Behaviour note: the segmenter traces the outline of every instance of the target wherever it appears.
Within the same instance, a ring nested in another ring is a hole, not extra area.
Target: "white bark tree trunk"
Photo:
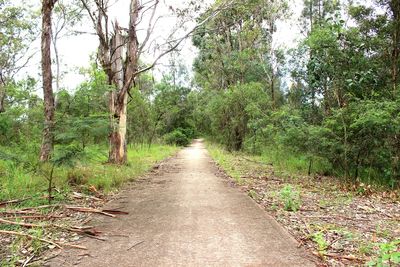
[[[110,93],[110,99],[109,104],[110,114],[111,132],[109,138],[109,162],[121,164],[127,162],[127,143],[126,139],[127,125],[127,93],[125,93],[122,103],[119,103],[118,99],[124,87],[124,78],[125,74],[124,71],[122,53],[123,55],[124,42],[121,30],[116,22],[115,27],[115,34],[112,39],[111,51],[113,51],[111,60],[112,64],[111,69],[112,67],[113,77],[112,82],[116,89]]]

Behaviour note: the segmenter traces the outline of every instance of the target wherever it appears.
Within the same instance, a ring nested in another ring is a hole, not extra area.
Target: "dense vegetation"
[[[400,0],[353,1],[349,0],[302,0],[300,18],[294,18],[292,0],[216,0],[209,7],[199,1],[178,1],[44,0],[40,1],[0,0],[0,204],[1,212],[26,207],[35,208],[48,202],[75,203],[77,197],[88,205],[87,200],[106,201],[108,193],[143,174],[155,164],[176,152],[180,146],[188,146],[193,138],[206,138],[211,156],[231,177],[303,242],[308,242],[321,258],[328,256],[330,250],[348,253],[347,260],[365,263],[367,258],[375,258],[371,265],[383,266],[388,262],[399,263],[398,206],[400,179]],[[73,66],[64,66],[59,41],[63,38],[79,37],[82,43],[88,33],[97,37],[98,48],[84,68],[78,69],[84,81],[76,86],[74,81],[64,79]],[[9,245],[0,246],[0,255],[14,254],[6,259],[0,259],[0,265],[13,266],[25,255],[26,238],[0,239]],[[287,47],[279,40],[295,31],[279,29],[283,21],[290,21],[302,29],[297,39]],[[112,20],[112,8],[122,2],[129,4],[129,12],[125,9],[129,22],[124,25]],[[188,62],[185,50],[179,50],[187,39],[191,42],[197,52],[194,62]],[[23,220],[11,212],[11,225],[2,223],[0,229],[20,230],[18,222]],[[164,18],[177,20],[169,29],[162,23]],[[334,245],[339,240],[347,242],[335,250]],[[36,234],[40,237],[47,233],[41,227]],[[314,219],[309,225],[303,218]]]
[[[56,100],[55,147],[52,162],[61,159],[60,165],[68,169],[68,165],[82,165],[82,173],[76,170],[65,171],[60,170],[60,180],[72,179],[72,183],[76,182],[76,176],[85,176],[81,184],[94,185],[100,189],[110,189],[109,184],[114,184],[112,169],[97,180],[91,178],[99,167],[95,165],[107,162],[107,137],[109,133],[109,116],[107,110],[107,93],[110,89],[106,82],[104,73],[93,64],[91,68],[85,70],[88,79],[72,93],[62,89],[57,95]],[[132,97],[128,112],[136,115],[129,117],[128,137],[129,147],[128,159],[136,158],[128,163],[139,166],[130,166],[123,172],[127,179],[135,175],[133,169],[143,168],[142,163],[147,160],[130,156],[144,154],[159,160],[168,155],[176,149],[156,144],[167,143],[171,145],[187,145],[190,139],[195,136],[191,125],[188,94],[190,90],[180,85],[173,85],[170,78],[166,77],[159,83],[153,83],[149,77],[142,76],[139,88],[132,93]],[[33,191],[45,188],[46,174],[41,176],[39,169],[46,168],[38,159],[40,145],[41,127],[43,121],[42,104],[40,99],[33,91],[35,79],[29,78],[7,87],[7,96],[5,100],[5,112],[1,114],[0,127],[1,137],[0,142],[1,150],[0,154],[1,162],[0,169],[3,187],[0,199],[6,199],[14,197],[22,197],[27,187]],[[33,185],[42,184],[39,188]],[[32,174],[39,171],[37,175]]]
[[[199,29],[193,38],[193,42],[200,52],[194,64],[196,85],[202,89],[197,95],[196,122],[197,128],[202,134],[211,136],[230,150],[241,150],[263,155],[274,162],[289,162],[288,166],[296,171],[343,177],[346,181],[384,184],[393,188],[399,187],[400,171],[400,128],[399,55],[400,9],[397,1],[375,1],[372,5],[352,4],[345,1],[304,1],[304,8],[299,23],[303,26],[305,36],[294,49],[286,49],[275,45],[277,21],[287,15],[287,1],[270,1],[266,6],[265,1],[241,1]]]
[[[159,82],[146,71],[137,75],[127,102],[126,142],[129,147],[150,147],[152,143],[187,145],[194,136],[202,135],[226,146],[229,151],[242,151],[262,156],[275,164],[295,172],[343,177],[346,181],[375,183],[394,188],[399,187],[400,171],[400,95],[399,91],[400,9],[396,1],[376,1],[369,6],[336,1],[305,1],[299,23],[303,29],[304,38],[300,40],[295,48],[289,49],[276,43],[278,22],[290,18],[289,2],[284,1],[248,0],[222,6],[220,0],[197,18],[199,25],[193,33],[192,42],[200,51],[194,63],[194,83],[188,82],[189,74],[176,51],[171,54],[167,73]],[[11,165],[28,173],[35,173],[44,168],[50,169],[39,156],[48,137],[54,143],[49,166],[70,165],[86,161],[107,150],[107,145],[114,142],[110,134],[115,127],[115,115],[110,116],[109,93],[114,91],[115,83],[110,77],[104,64],[94,59],[89,68],[80,71],[87,79],[72,92],[59,87],[59,69],[56,74],[56,91],[54,95],[54,115],[49,114],[49,97],[45,101],[46,111],[43,115],[43,100],[36,93],[40,81],[32,77],[21,79],[14,76],[26,65],[20,58],[29,58],[29,44],[34,39],[38,16],[27,7],[14,6],[10,1],[0,1],[2,19],[1,40],[0,141],[1,172],[4,180],[16,179],[18,175],[9,169]],[[60,3],[53,11],[58,22],[62,18],[68,27],[55,30],[58,35],[80,23],[78,18],[85,12]],[[70,14],[71,18],[62,16],[62,12]],[[218,15],[212,13],[220,7]]]
[[[292,50],[277,44],[277,22],[290,18],[289,1],[247,0],[233,3],[217,2],[197,18],[198,24],[192,35],[192,42],[199,52],[194,64],[194,80],[189,83],[189,74],[178,54],[170,51],[169,67],[161,80],[157,81],[150,73],[144,71],[137,75],[130,91],[124,92],[124,88],[117,89],[116,96],[123,93],[127,99],[127,120],[123,120],[124,108],[109,105],[116,83],[100,53],[87,69],[80,70],[87,80],[72,91],[60,88],[59,57],[56,48],[56,92],[52,93],[49,82],[43,78],[44,100],[36,93],[40,82],[33,76],[20,79],[17,74],[30,61],[29,45],[35,38],[39,17],[30,6],[17,6],[8,1],[0,1],[2,26],[1,30],[0,143],[1,148],[2,198],[12,198],[13,194],[6,192],[18,177],[48,177],[53,171],[96,159],[103,158],[110,143],[108,162],[124,161],[124,153],[115,155],[115,149],[129,147],[145,149],[155,143],[186,146],[192,138],[202,135],[222,144],[230,151],[240,151],[262,156],[272,163],[293,172],[338,176],[350,182],[376,183],[393,188],[399,187],[400,173],[400,95],[399,91],[400,9],[396,1],[376,1],[367,6],[343,1],[305,0],[299,21],[305,37]],[[74,9],[72,4],[59,3],[53,7],[55,34],[51,37],[55,49],[58,36],[80,23],[79,16],[84,16],[86,5]],[[143,64],[136,62],[126,63],[121,68],[129,68],[129,64]],[[120,136],[123,143],[117,143]]]

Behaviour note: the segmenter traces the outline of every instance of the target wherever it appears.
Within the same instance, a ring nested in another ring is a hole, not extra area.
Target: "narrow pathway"
[[[49,266],[219,266],[314,266],[302,249],[297,248],[297,243],[279,224],[248,197],[236,188],[230,186],[226,180],[216,175],[217,169],[204,147],[203,143],[197,139],[190,147],[184,149],[175,157],[162,164],[158,171],[131,185],[114,200],[108,204],[108,208],[117,208],[129,211],[129,215],[116,218],[96,217],[98,228],[106,233],[107,241],[85,239],[82,244],[89,248],[88,252],[68,250],[51,261]]]

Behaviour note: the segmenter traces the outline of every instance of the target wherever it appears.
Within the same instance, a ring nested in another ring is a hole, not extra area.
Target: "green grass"
[[[304,175],[308,174],[309,162],[310,164],[309,158],[305,156],[282,150],[275,148],[265,148],[260,156],[253,155],[243,152],[229,152],[221,145],[211,142],[206,142],[208,151],[214,160],[226,171],[228,175],[234,178],[238,183],[242,182],[240,172],[235,168],[234,163],[238,156],[243,156],[252,158],[255,161],[266,164],[272,164],[276,175],[283,177],[289,174],[297,174]],[[322,159],[314,158],[311,170],[311,173],[326,174],[330,172],[331,167],[329,163],[323,161]]]
[[[239,172],[235,168],[233,163],[237,157],[241,155],[252,158],[254,160],[266,164],[272,164],[276,175],[284,177],[286,175],[290,174],[307,175],[309,167],[310,161],[309,157],[279,148],[269,147],[264,148],[262,154],[258,156],[249,154],[244,152],[228,152],[222,145],[211,142],[206,142],[208,150],[214,160],[232,177],[239,182],[241,181]],[[311,174],[324,174],[324,175],[332,173],[332,169],[330,164],[324,160],[319,158],[313,158],[311,172]]]
[[[83,180],[84,184],[92,186],[107,193],[119,187],[125,182],[134,180],[134,179],[148,171],[155,163],[168,157],[175,153],[179,149],[174,146],[158,145],[154,145],[149,148],[147,147],[137,147],[128,150],[128,164],[124,166],[115,166],[107,164],[99,164],[100,162],[83,165],[78,168],[73,170],[74,174],[80,174],[84,178]],[[105,159],[101,161],[105,163]]]
[[[276,171],[285,172],[295,174],[300,174],[304,175],[309,173],[308,172],[310,162],[310,158],[304,155],[298,154],[283,148],[267,147],[264,148],[260,158],[262,162],[271,163]],[[311,173],[324,174],[328,174],[332,172],[330,163],[325,160],[318,158],[314,157],[312,160],[312,164]]]
[[[223,170],[237,182],[237,183],[242,184],[242,180],[240,172],[236,169],[232,163],[235,159],[236,157],[235,153],[230,153],[226,151],[223,147],[217,144],[209,142],[206,142],[207,149],[211,156],[218,165],[222,167]]]
[[[54,192],[55,202],[64,200],[66,194],[72,190],[78,189],[83,191],[93,186],[98,190],[107,193],[117,189],[127,181],[131,181],[148,171],[155,163],[168,157],[175,153],[180,148],[172,146],[154,144],[150,147],[133,147],[128,149],[128,164],[121,166],[117,166],[108,164],[104,164],[107,159],[107,149],[94,146],[88,147],[85,159],[80,161],[73,167],[60,167],[55,169],[54,176],[54,186],[58,189]],[[32,197],[32,199],[24,202],[24,206],[47,204],[47,200],[43,197],[47,192],[47,181],[42,174],[36,172],[11,161],[0,160],[0,201]]]

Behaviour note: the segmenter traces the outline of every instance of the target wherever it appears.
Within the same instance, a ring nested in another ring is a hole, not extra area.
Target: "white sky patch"
[[[289,0],[289,10],[290,14],[291,14],[289,18],[285,20],[281,20],[277,22],[277,30],[274,34],[274,47],[278,47],[293,48],[297,45],[301,30],[300,28],[299,21],[303,7],[303,0]]]

